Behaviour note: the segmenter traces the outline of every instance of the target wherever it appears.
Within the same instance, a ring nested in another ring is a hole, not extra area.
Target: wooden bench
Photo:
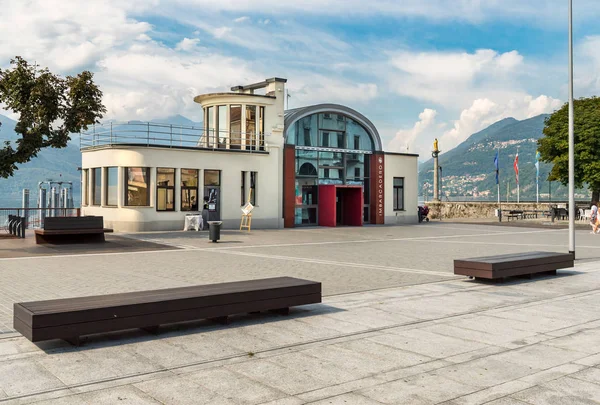
[[[511,218],[516,219],[523,219],[523,211],[515,210],[511,210],[505,215],[507,219],[507,221],[510,221]]]
[[[82,217],[46,217],[44,220],[43,229],[37,229],[34,231],[36,240],[36,244],[63,243],[105,242],[105,233],[114,231],[110,229],[103,228],[103,216],[84,216]]]
[[[547,273],[556,274],[556,270],[564,268],[569,268],[574,266],[574,259],[572,254],[545,252],[530,252],[526,253],[510,254],[494,256],[454,260],[454,274],[486,279],[500,279],[513,276],[530,276],[536,273]]]
[[[62,339],[79,346],[79,336],[136,328],[141,328],[151,331],[156,331],[159,325],[201,319],[212,319],[226,324],[230,315],[256,312],[269,310],[284,314],[288,313],[289,307],[321,302],[321,283],[288,277],[273,278],[147,291],[20,303],[14,303],[14,328],[27,338],[33,342],[55,339]]]

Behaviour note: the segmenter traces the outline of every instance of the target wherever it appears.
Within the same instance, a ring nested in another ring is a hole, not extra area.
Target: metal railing
[[[80,134],[80,150],[92,148],[120,145],[147,146],[175,148],[185,148],[219,150],[265,151],[266,144],[265,140],[266,134],[255,132],[228,131],[206,130],[200,127],[153,123],[147,122],[126,122],[122,123],[110,122],[112,123],[97,124]]]
[[[0,228],[8,232],[9,228],[9,216],[25,217],[25,229],[34,229],[43,227],[44,218],[54,216],[80,216],[80,208],[0,208]]]

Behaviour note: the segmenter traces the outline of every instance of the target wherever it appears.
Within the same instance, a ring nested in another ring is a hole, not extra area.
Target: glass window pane
[[[93,205],[101,205],[101,181],[102,181],[101,177],[102,169],[100,168],[94,168],[92,172],[93,189]]]
[[[318,153],[314,151],[296,150],[296,176],[306,176],[315,177],[318,175],[317,171],[318,161],[317,157]]]
[[[174,186],[175,182],[175,168],[157,168],[157,186],[162,187],[170,187]]]
[[[298,121],[297,140],[297,146],[317,146],[318,128],[317,115],[315,114],[310,116],[303,118]]]
[[[184,187],[197,187],[198,185],[198,170],[194,169],[181,169],[181,186]]]
[[[208,146],[210,146],[214,145],[215,139],[215,130],[216,128],[215,123],[215,119],[214,115],[215,109],[214,107],[209,107],[206,109],[207,113],[207,128]]]
[[[337,152],[319,152],[319,166],[324,167],[322,166],[329,167],[344,167],[343,157],[343,153]]]
[[[217,120],[217,130],[219,141],[219,147],[223,148],[226,144],[227,128],[227,106],[223,105],[218,107],[217,114],[218,115]]]
[[[346,175],[347,179],[362,180],[365,176],[365,167],[364,162],[365,158],[364,154],[358,153],[346,153]]]
[[[242,109],[241,105],[230,105],[230,149],[241,149],[241,143],[242,123],[241,121]]]
[[[106,204],[112,206],[118,206],[118,167],[109,167],[106,172],[107,174],[107,179],[106,183],[107,189],[107,199]]]
[[[126,205],[131,206],[149,206],[149,168],[142,168],[138,167],[136,168],[127,168],[126,171],[127,188],[126,193]]]
[[[343,169],[333,168],[319,168],[319,184],[343,184]]]
[[[403,184],[404,178],[401,178],[395,177],[393,181],[393,185],[396,186],[403,187]]]
[[[220,186],[220,171],[216,170],[205,170],[204,173],[204,185],[205,187],[212,186]]]
[[[258,173],[256,172],[250,172],[250,182],[251,196],[250,200],[251,204],[256,205],[257,197],[257,189]]]
[[[88,194],[90,185],[89,173],[88,175],[89,171],[88,169],[83,169],[82,176],[82,205],[88,205]]]
[[[252,149],[252,150],[256,149],[256,105],[247,105],[246,108],[245,140],[246,144],[246,149]]]
[[[327,129],[339,131],[346,131],[346,118],[342,115],[330,113],[319,114],[319,129]]]

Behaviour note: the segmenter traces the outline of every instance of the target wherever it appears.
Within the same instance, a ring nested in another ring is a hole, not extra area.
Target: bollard
[[[24,239],[25,238],[26,222],[26,217],[20,217],[20,222],[19,220],[20,226],[20,234],[19,236]]]
[[[499,222],[502,222],[502,211],[500,208],[498,211]]]

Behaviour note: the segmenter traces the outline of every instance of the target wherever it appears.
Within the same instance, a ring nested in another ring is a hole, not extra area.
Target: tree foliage
[[[593,199],[598,199],[598,194],[600,190],[600,98],[595,97],[583,98],[574,101],[574,121],[575,161],[575,186],[579,188],[587,184],[593,192]],[[566,104],[546,119],[543,132],[545,136],[539,139],[538,143],[541,160],[554,165],[549,175],[549,180],[559,180],[563,185],[568,185],[568,104]]]
[[[0,177],[6,178],[13,175],[18,165],[30,161],[43,148],[48,147],[61,148],[66,147],[70,138],[69,134],[86,130],[88,126],[99,122],[106,110],[102,102],[102,93],[93,80],[93,73],[84,71],[75,76],[61,77],[50,72],[47,68],[39,69],[20,57],[16,57],[11,63],[11,68],[0,71],[0,102],[7,109],[17,114],[19,118],[14,131],[21,136],[16,142],[6,141],[0,152]]]

